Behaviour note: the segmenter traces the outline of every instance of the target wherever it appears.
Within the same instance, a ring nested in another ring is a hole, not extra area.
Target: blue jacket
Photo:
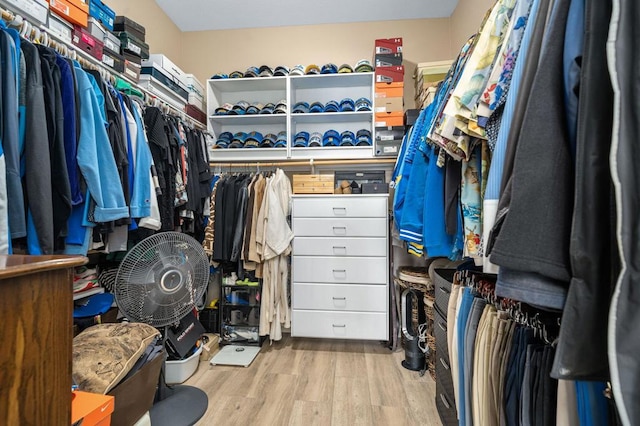
[[[135,119],[137,126],[137,134],[132,136],[136,138],[135,153],[135,166],[133,188],[130,204],[131,217],[136,218],[140,218],[150,216],[151,212],[151,196],[150,173],[152,161],[151,152],[145,134],[144,125],[142,121],[140,111],[133,101],[132,113]]]
[[[96,222],[108,222],[128,217],[129,213],[119,181],[119,177],[113,153],[105,126],[104,112],[99,103],[96,92],[88,76],[77,63],[75,63],[76,75],[80,105],[80,131],[77,155],[78,165],[87,185],[90,194],[96,204],[94,216]]]

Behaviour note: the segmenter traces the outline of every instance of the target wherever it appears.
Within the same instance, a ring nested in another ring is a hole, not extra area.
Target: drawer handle
[[[346,246],[333,246],[334,255],[335,254],[345,254],[347,253],[347,249]]]
[[[335,215],[339,215],[344,216],[348,213],[347,212],[345,207],[333,207],[334,216]]]
[[[439,321],[438,324],[438,325],[442,330],[446,332],[447,330],[445,325],[443,325],[443,323]]]
[[[450,410],[451,406],[448,402],[446,398],[443,394],[440,394],[440,397],[443,403],[448,410],[449,408]]]
[[[346,301],[346,297],[333,297],[333,300],[341,300]]]
[[[333,327],[336,328],[346,328],[346,325],[344,324],[333,324]]]
[[[445,362],[443,358],[439,358],[439,360],[443,367],[447,370],[451,369],[450,368],[449,365]]]
[[[346,226],[334,226],[333,228],[334,234],[339,235],[346,235]]]
[[[450,290],[449,290],[445,287],[441,286],[440,285],[439,290],[442,292],[446,294],[450,294]]]
[[[333,272],[335,274],[344,274],[346,277],[346,270],[344,269],[334,269]]]

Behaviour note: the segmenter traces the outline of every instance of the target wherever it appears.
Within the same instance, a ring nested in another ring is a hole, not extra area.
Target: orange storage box
[[[375,98],[387,98],[404,97],[404,82],[392,82],[390,83],[375,83]]]
[[[114,412],[115,400],[114,396],[78,391],[72,392],[72,404],[71,421],[73,425],[82,419],[82,426],[110,426],[111,422],[111,414]]]
[[[88,24],[89,5],[79,0],[49,0],[50,9],[58,15],[70,23],[79,25],[86,28]]]
[[[382,113],[375,113],[375,126],[377,127],[404,126],[404,111],[392,111],[394,112]]]

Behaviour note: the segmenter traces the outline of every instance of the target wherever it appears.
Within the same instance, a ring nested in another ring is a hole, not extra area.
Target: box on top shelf
[[[49,11],[49,4],[47,0],[0,0],[0,5],[25,16],[26,18],[34,21],[34,23],[38,23],[46,25],[47,23]]]
[[[379,67],[398,66],[402,65],[403,57],[402,53],[396,53],[392,54],[375,54],[375,68]]]
[[[389,54],[402,53],[403,42],[401,38],[391,38],[387,39],[375,39],[375,54]]]
[[[118,32],[117,34],[121,42],[122,51],[128,52],[135,55],[145,59],[149,58],[149,45],[137,38],[129,32]]]
[[[124,56],[116,52],[110,50],[105,47],[103,50],[102,62],[110,67],[116,71],[120,73],[124,73],[125,67],[125,61]]]
[[[418,79],[421,74],[446,74],[450,68],[452,64],[452,60],[445,60],[443,61],[423,62],[417,64],[413,74],[414,79]]]
[[[94,37],[85,29],[77,25],[73,30],[72,43],[77,46],[82,50],[102,62],[103,56],[103,42],[100,40],[98,40]]]
[[[104,42],[107,32],[103,25],[97,20],[93,17],[88,17],[88,24],[87,28],[90,34],[97,39]]]
[[[158,67],[150,66],[142,66],[141,71],[141,75],[150,75],[184,99],[185,103],[188,99],[188,92],[186,88],[177,80],[173,77],[171,77],[162,69]]]
[[[200,81],[192,74],[185,74],[186,78],[188,93],[188,103],[194,105],[203,110],[205,110],[206,103],[205,100],[206,93],[204,87]]]
[[[50,12],[48,27],[50,32],[64,41],[69,44],[72,44],[73,25],[68,22],[57,15]]]
[[[127,32],[134,35],[138,39],[144,42],[145,40],[146,31],[145,27],[132,20],[125,16],[119,15],[115,17],[113,29],[114,32]]]
[[[50,9],[67,21],[82,27],[87,27],[88,19],[88,5],[80,0],[49,0]]]
[[[116,34],[113,33],[108,31],[105,36],[104,41],[104,47],[114,52],[120,53],[121,46],[121,42],[119,38]]]
[[[206,114],[202,109],[195,105],[189,104],[188,103],[185,107],[185,111],[187,115],[193,118],[203,124],[206,124]]]
[[[137,83],[140,81],[141,66],[125,59],[124,64],[124,73],[122,73],[128,77],[128,78]]]
[[[172,61],[168,57],[163,54],[151,54],[147,59],[143,58],[142,65],[144,67],[153,67],[161,70],[161,72],[174,80],[186,89],[188,85],[186,73],[181,69]]]
[[[95,18],[105,26],[109,31],[113,31],[114,22],[116,14],[114,11],[100,0],[90,0],[89,7],[89,15]]]
[[[375,73],[376,83],[383,82],[404,82],[404,66],[392,66],[390,67],[382,67],[376,68]]]

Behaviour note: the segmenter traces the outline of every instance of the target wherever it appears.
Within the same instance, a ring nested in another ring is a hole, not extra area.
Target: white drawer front
[[[309,218],[296,218],[293,219],[293,232],[296,237],[308,236],[331,237],[386,237],[387,233],[387,223],[386,218],[364,218],[360,219],[348,218],[343,219]]]
[[[294,337],[307,337],[374,340],[388,340],[388,319],[386,313],[341,312],[323,311],[315,311],[293,310],[292,315],[292,324],[291,335]]]
[[[387,256],[387,242],[386,238],[340,238],[318,237],[296,237],[293,241],[293,255],[318,256]]]
[[[335,257],[326,257],[294,256],[292,260],[292,278],[293,282],[317,283],[344,283],[367,284],[386,284],[388,279],[387,274],[387,257],[348,257],[343,258]]]
[[[327,284],[293,283],[292,304],[293,309],[318,310],[356,311],[371,312],[387,312],[387,286],[373,285],[365,285],[355,284],[351,285],[339,284]]]
[[[378,197],[356,196],[352,197],[336,196],[319,197],[309,198],[293,198],[293,217],[387,217],[388,201],[387,197]]]

